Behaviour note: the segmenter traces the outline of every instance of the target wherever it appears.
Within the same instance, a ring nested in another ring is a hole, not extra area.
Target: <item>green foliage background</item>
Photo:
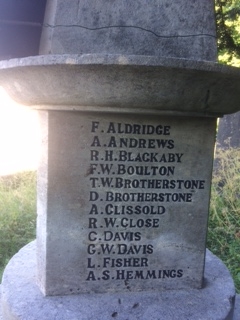
[[[216,152],[215,157],[215,168],[213,172],[209,221],[207,247],[215,254],[222,259],[230,271],[235,281],[236,290],[240,293],[240,156],[239,158],[240,149],[229,148],[224,150],[219,148]]]
[[[217,38],[219,62],[226,64],[229,64],[233,66],[240,67],[240,0],[224,0],[226,1],[219,0],[215,0],[216,21],[217,29]]]
[[[26,244],[35,238],[36,228],[36,172],[23,172],[15,175],[4,177],[0,177],[0,284],[3,270],[5,266],[13,255]]]
[[[234,279],[237,292],[240,293],[240,149],[230,149],[224,150],[217,149],[216,157],[218,160],[218,168],[213,175],[211,201],[208,236],[208,247],[218,256],[223,260],[229,269]],[[222,63],[237,67],[240,67],[240,0],[215,0],[216,21],[217,29],[218,58],[220,63]]]

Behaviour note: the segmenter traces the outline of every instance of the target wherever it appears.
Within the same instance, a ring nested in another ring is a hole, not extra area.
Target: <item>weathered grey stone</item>
[[[220,119],[219,122],[217,136],[217,146],[221,148],[240,148],[240,112],[231,115],[227,115]]]
[[[127,115],[115,115],[95,113],[53,111],[42,111],[41,126],[43,130],[43,154],[38,171],[38,223],[37,234],[39,273],[39,281],[42,291],[48,295],[94,292],[135,291],[186,288],[198,288],[202,286],[210,185],[215,131],[215,118],[194,118],[162,117]]]
[[[138,0],[130,1],[124,0],[120,1],[114,0],[110,1],[98,0],[93,1],[83,0],[71,0],[71,6],[66,0],[49,0],[47,6],[40,54],[64,54],[69,53],[73,54],[94,53],[136,55],[155,55],[165,57],[187,58],[197,60],[210,60],[215,61],[217,56],[214,8],[214,1],[205,0],[197,1],[180,0],[176,1],[162,0]]]
[[[234,315],[233,320],[239,320],[240,318],[240,295],[238,294],[236,295],[235,304]]]
[[[213,1],[151,1],[141,0],[131,1],[71,1],[71,5],[64,0],[54,0],[48,2],[41,49],[44,54],[77,54],[81,55],[48,56],[14,60],[0,64],[0,82],[17,101],[45,110],[41,112],[42,130],[42,155],[38,175],[38,212],[37,243],[38,271],[35,275],[35,249],[30,245],[23,249],[9,264],[4,274],[2,302],[4,320],[84,319],[164,319],[232,320],[235,294],[232,280],[222,262],[208,254],[203,280],[209,194],[216,115],[239,111],[239,70],[200,60],[216,61],[216,51]],[[37,281],[45,295],[80,294],[63,297],[43,297],[37,286]],[[184,115],[188,119],[175,116]]]
[[[239,110],[240,92],[240,72],[239,68],[225,66],[210,62],[141,56],[107,55],[65,55],[61,56],[39,56],[0,62],[0,83],[16,101],[38,108],[60,110],[78,110],[121,113],[130,111],[136,113],[156,114],[163,113],[189,115],[189,113],[202,116],[209,115],[217,116],[221,114],[232,113]]]
[[[233,315],[235,291],[233,282],[229,272],[222,262],[215,256],[208,252],[206,257],[205,276],[205,284],[203,289],[177,290],[170,290],[162,292],[144,292],[138,293],[134,292],[120,293],[96,294],[89,294],[66,296],[43,297],[36,284],[36,254],[34,242],[24,248],[16,255],[12,258],[4,272],[2,287],[2,298],[1,303],[3,316],[3,320],[48,320],[52,319],[63,320],[85,320],[96,319],[101,320],[116,319],[123,320],[127,319],[136,320],[143,320],[147,319],[152,320],[197,320],[233,320]],[[236,313],[235,320],[239,319]]]
[[[2,314],[1,301],[1,288],[2,288],[0,283],[0,320],[3,320]]]

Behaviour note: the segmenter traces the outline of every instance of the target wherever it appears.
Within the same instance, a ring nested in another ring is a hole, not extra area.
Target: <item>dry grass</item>
[[[220,258],[221,258],[229,269],[234,279],[237,291],[240,292],[240,149],[230,149],[224,150],[218,149],[216,156],[216,162],[217,164],[213,174],[211,200],[209,223],[208,238],[207,244],[209,249]]]

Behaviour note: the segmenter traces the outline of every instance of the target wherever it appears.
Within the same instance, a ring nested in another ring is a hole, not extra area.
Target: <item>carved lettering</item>
[[[156,239],[167,237],[164,231],[164,224],[171,219],[178,219],[178,208],[191,206],[196,196],[205,189],[206,183],[205,179],[188,175],[182,169],[188,162],[187,146],[184,150],[178,147],[179,142],[178,135],[174,132],[174,126],[166,120],[162,123],[154,120],[150,123],[115,122],[101,119],[96,121],[90,121],[89,128],[89,147],[88,164],[86,169],[83,183],[89,192],[85,226],[82,230],[86,236],[85,240],[87,257],[84,281],[90,283],[100,281],[104,283],[116,282],[119,287],[122,282],[127,283],[132,280],[157,281],[178,281],[187,276],[187,270],[177,267],[174,262],[170,265],[164,261],[164,257],[173,249],[173,244],[163,246]],[[194,219],[194,214],[190,219]]]

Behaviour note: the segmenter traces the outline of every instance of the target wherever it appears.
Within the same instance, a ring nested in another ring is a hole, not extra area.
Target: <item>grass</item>
[[[240,294],[240,149],[229,149],[227,150],[221,150],[216,153],[216,161],[217,165],[213,174],[209,224],[207,247],[215,254],[222,259],[231,272],[235,282],[236,289]],[[36,206],[36,172],[24,172],[12,176],[0,178],[0,281],[2,272],[9,259],[22,247],[35,238]]]
[[[216,165],[213,174],[211,200],[209,222],[207,247],[223,261],[230,271],[233,277],[237,291],[240,293],[240,149],[228,149],[224,150],[218,149],[215,158]]]
[[[23,172],[12,176],[0,177],[0,283],[1,281],[2,273],[5,266],[13,255],[23,246],[35,238],[36,210],[36,172]]]

